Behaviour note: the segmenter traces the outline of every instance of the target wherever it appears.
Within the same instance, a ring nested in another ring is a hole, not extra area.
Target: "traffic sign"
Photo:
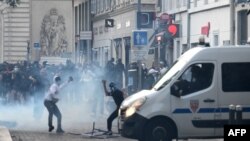
[[[133,45],[136,46],[146,46],[148,42],[147,33],[147,31],[139,30],[135,31],[133,31]]]
[[[34,43],[34,48],[40,48],[40,44],[38,43]]]
[[[148,50],[144,49],[142,50],[131,50],[131,54],[130,59],[131,62],[135,62],[139,60],[144,61],[147,59]]]
[[[166,13],[162,13],[164,14],[161,14],[160,19],[163,20],[168,21],[170,19],[170,15]]]
[[[105,19],[105,27],[114,27],[114,19]]]

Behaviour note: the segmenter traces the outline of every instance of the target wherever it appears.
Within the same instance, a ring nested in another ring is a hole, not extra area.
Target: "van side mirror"
[[[179,87],[178,88],[177,84],[173,84],[170,89],[170,91],[171,95],[175,96],[179,98],[181,97],[181,91]]]

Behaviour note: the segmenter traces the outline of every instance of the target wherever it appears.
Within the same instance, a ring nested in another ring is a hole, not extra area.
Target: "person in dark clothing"
[[[147,85],[147,80],[146,82],[147,78],[148,69],[147,69],[145,64],[143,62],[141,65],[142,70],[141,68],[141,77],[142,89],[147,89],[148,88]]]
[[[125,68],[124,64],[123,64],[121,59],[118,59],[117,64],[115,66],[115,79],[116,77],[115,81],[118,85],[117,84],[118,88],[122,88],[123,80],[123,73],[125,73]]]
[[[30,76],[29,75],[29,80],[31,80],[31,87],[34,98],[34,105],[33,114],[34,118],[39,119],[41,119],[43,112],[43,100],[45,92],[45,86],[43,82],[42,81],[41,75],[38,73],[39,74],[34,74]]]
[[[114,72],[115,74],[115,67],[114,60],[115,62],[114,58],[110,58],[112,59],[108,61],[105,67],[106,75],[107,78],[106,79],[110,81],[114,81],[115,77]]]
[[[109,92],[107,89],[106,84],[106,80],[102,80],[103,85],[106,96],[112,96],[116,105],[117,106],[115,111],[108,117],[107,122],[107,127],[108,131],[104,134],[108,135],[112,135],[112,123],[115,118],[119,116],[118,115],[119,108],[121,105],[124,99],[123,94],[124,93],[120,90],[116,88],[115,83],[111,82],[109,85],[111,91]]]

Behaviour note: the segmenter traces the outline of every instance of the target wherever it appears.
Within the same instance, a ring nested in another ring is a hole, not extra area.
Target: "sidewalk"
[[[12,141],[11,136],[8,129],[6,127],[0,126],[0,141]]]

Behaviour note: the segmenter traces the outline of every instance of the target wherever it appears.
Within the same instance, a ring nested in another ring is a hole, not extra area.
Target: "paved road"
[[[40,132],[36,131],[37,132],[31,131],[24,131],[16,130],[12,130],[10,131],[13,141],[101,141],[99,140],[108,141],[137,141],[135,140],[127,139],[122,137],[106,138],[108,139],[93,138],[87,137],[80,134],[69,134],[71,133],[60,134],[44,132]],[[189,140],[184,140],[187,141],[223,141],[223,139],[187,139]],[[178,140],[181,141],[185,141],[183,140]]]
[[[70,134],[68,133],[64,134],[60,134],[44,132],[19,131],[15,130],[11,130],[10,132],[12,137],[12,140],[15,141],[101,141],[98,139],[87,137],[80,134],[76,135]],[[116,138],[100,139],[102,140],[107,141],[134,141],[136,140],[131,140],[120,137],[114,137]]]

